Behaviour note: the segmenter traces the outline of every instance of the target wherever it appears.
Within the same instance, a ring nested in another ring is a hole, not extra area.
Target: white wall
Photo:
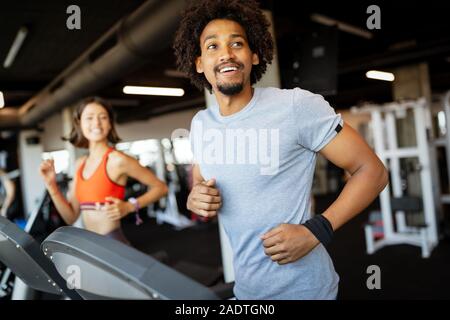
[[[124,141],[132,141],[148,139],[155,139],[170,138],[173,131],[180,128],[189,130],[192,118],[201,108],[192,109],[160,116],[143,121],[136,121],[118,125],[117,124],[116,129],[120,137]]]
[[[26,138],[33,136],[39,136],[38,131],[30,130],[20,132],[19,139],[19,158],[21,175],[22,195],[24,203],[24,207],[26,215],[30,214],[31,212],[36,206],[43,195],[45,187],[38,170],[41,162],[41,157],[43,150],[42,144],[32,145],[27,144]]]
[[[63,113],[59,112],[49,118],[44,122],[42,124],[44,131],[41,136],[42,140],[43,150],[47,152],[65,149],[65,145],[64,141],[60,138],[63,136],[63,119],[62,114]]]

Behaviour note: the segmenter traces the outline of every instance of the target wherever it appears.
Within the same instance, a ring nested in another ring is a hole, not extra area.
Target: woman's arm
[[[147,186],[150,189],[145,193],[136,199],[138,204],[139,208],[143,208],[157,201],[163,197],[168,193],[168,189],[165,183],[157,178],[151,170],[140,165],[138,161],[132,157],[117,152],[114,156],[118,158],[116,163],[120,169],[121,174],[123,174],[134,179]],[[132,203],[111,197],[104,199],[113,203],[105,206],[105,209],[110,219],[115,220],[119,219],[135,211],[135,207]]]
[[[140,163],[136,159],[127,156],[127,160],[125,162],[125,172],[128,176],[133,178],[143,184],[148,186],[149,190],[145,193],[136,199],[138,202],[140,208],[146,207],[150,204],[155,202],[167,195],[168,191],[168,187],[164,182],[157,178],[155,174],[150,170],[140,165]],[[133,209],[130,211],[134,211],[134,207]]]
[[[45,185],[54,204],[57,210],[65,222],[67,224],[71,225],[78,219],[79,215],[79,206],[74,196],[74,183],[71,183],[69,187],[68,196],[69,200],[62,194],[57,184],[56,179],[56,175],[53,160],[46,160],[41,163],[40,169],[40,173],[44,180]],[[76,166],[77,170],[81,162],[79,159]]]
[[[4,186],[6,193],[6,197],[0,211],[0,215],[5,216],[6,218],[7,211],[13,202],[15,197],[15,186],[14,182],[10,180],[8,176],[5,173],[2,177],[2,182]]]

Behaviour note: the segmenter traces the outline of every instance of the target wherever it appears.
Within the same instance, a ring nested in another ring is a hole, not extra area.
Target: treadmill
[[[75,287],[75,291],[85,299],[137,299],[166,300],[219,300],[220,296],[208,288],[162,263],[148,255],[118,241],[86,230],[74,227],[60,227],[46,238],[42,243],[41,248],[45,255],[51,260],[61,276]]]
[[[80,295],[74,290],[68,288],[64,279],[59,274],[55,267],[47,257],[43,254],[37,241],[14,223],[4,217],[0,216],[0,260],[5,266],[28,286],[39,291],[57,295],[66,295],[69,299],[78,300],[82,299]]]

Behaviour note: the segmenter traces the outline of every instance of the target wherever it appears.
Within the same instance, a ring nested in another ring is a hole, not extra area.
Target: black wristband
[[[312,218],[307,221],[303,224],[324,246],[328,246],[331,242],[333,235],[333,229],[331,224],[323,215],[319,214]]]

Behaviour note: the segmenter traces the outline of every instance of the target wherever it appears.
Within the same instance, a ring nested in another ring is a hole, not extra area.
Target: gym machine
[[[164,300],[170,299],[181,300],[214,300],[231,297],[231,286],[224,287],[215,292],[141,252],[120,242],[83,229],[72,227],[61,227],[50,235],[43,242],[41,247],[44,253],[54,264],[60,275],[69,282],[84,299],[141,299]]]
[[[51,234],[44,240],[40,249],[38,243],[27,233],[5,218],[0,217],[0,261],[10,268],[25,284],[33,289],[54,294],[63,294],[72,299],[141,299],[164,300],[170,299],[181,300],[215,300],[232,297],[232,284],[217,288],[213,291],[143,253],[120,242],[83,229],[72,227],[62,227]]]
[[[390,172],[390,182],[380,195],[381,214],[383,230],[383,237],[376,236],[377,230],[373,224],[366,224],[365,231],[367,253],[372,254],[383,247],[391,245],[407,244],[421,247],[421,256],[427,259],[438,242],[437,203],[435,198],[434,165],[431,147],[427,135],[430,125],[429,116],[426,100],[423,98],[416,101],[397,103],[391,103],[384,105],[367,105],[361,108],[353,108],[351,112],[367,112],[371,114],[371,127],[373,131],[373,141],[375,152]],[[419,162],[415,169],[420,173],[421,198],[413,197],[404,194],[401,167],[401,159],[414,159]],[[399,147],[397,131],[397,118],[406,118],[406,112],[412,112],[415,131],[416,146]],[[405,211],[423,212],[423,223],[416,225],[407,225]],[[393,213],[395,213],[395,225],[393,219]]]
[[[81,298],[77,292],[69,289],[66,285],[66,281],[60,276],[54,266],[45,256],[40,249],[39,243],[27,233],[21,229],[14,223],[3,217],[0,217],[0,261],[8,267],[8,273],[12,272],[27,286],[35,290],[56,295],[64,295],[69,298],[79,300]],[[29,298],[25,294],[22,298]]]
[[[65,224],[54,209],[51,199],[47,191],[44,191],[36,206],[29,216],[27,220],[23,231],[39,246],[40,244],[48,235],[59,227]],[[19,277],[14,277],[15,274],[11,268],[5,268],[0,274],[0,298],[11,295],[11,299],[16,300],[32,299],[38,296],[38,292],[35,291],[33,287],[28,285]],[[60,188],[64,191],[67,189],[68,181],[64,175],[58,173],[57,177],[57,181]]]

